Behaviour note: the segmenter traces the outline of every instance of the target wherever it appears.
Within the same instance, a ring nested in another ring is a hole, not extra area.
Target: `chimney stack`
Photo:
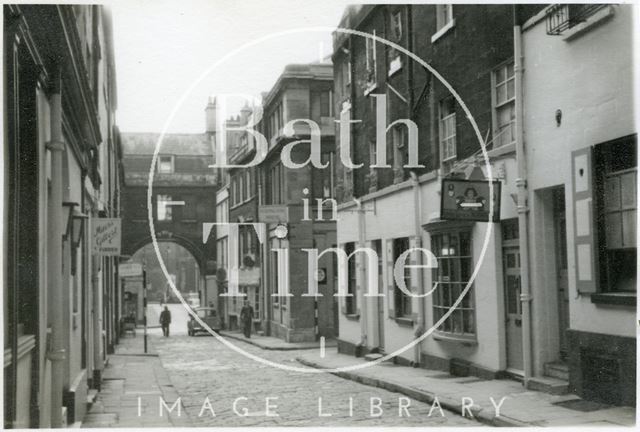
[[[211,134],[216,133],[216,124],[217,112],[216,101],[215,96],[210,96],[207,105],[205,109],[205,117],[206,133]]]

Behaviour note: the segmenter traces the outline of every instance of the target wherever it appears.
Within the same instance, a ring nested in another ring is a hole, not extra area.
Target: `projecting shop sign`
[[[490,222],[489,217],[491,205],[493,207],[492,222],[500,222],[500,208],[501,186],[500,181],[493,181],[493,194],[490,195],[489,181],[479,180],[447,179],[443,179],[442,183],[441,200],[441,219],[452,220],[466,220]]]
[[[97,255],[108,256],[117,256],[121,254],[121,218],[94,218],[92,221],[92,252]]]

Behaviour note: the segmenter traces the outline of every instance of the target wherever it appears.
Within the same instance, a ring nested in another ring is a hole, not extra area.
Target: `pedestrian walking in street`
[[[171,314],[168,308],[169,307],[165,305],[164,310],[161,312],[159,320],[163,331],[163,335],[166,337],[169,337],[169,329],[171,321]]]
[[[240,318],[243,325],[243,330],[245,338],[250,338],[251,330],[252,320],[254,316],[254,312],[252,306],[250,305],[248,300],[245,300],[243,308],[241,309]]]

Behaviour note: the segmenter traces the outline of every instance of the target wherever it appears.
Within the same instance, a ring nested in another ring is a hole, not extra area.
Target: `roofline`
[[[321,81],[333,81],[333,64],[312,63],[314,64],[291,64],[287,65],[274,84],[263,101],[263,109],[266,109],[273,101],[275,97],[284,86],[285,80],[297,79],[301,79]],[[311,66],[318,66],[322,68],[331,68],[331,75],[321,76],[311,72]],[[296,67],[305,67],[307,68],[306,72],[298,70],[288,70],[286,69],[293,66]]]
[[[338,27],[345,24],[343,28],[352,29],[358,29],[366,19],[377,9],[382,6],[387,6],[382,4],[361,4],[359,5],[349,5],[345,8],[345,12],[341,18],[340,22],[338,23]],[[332,32],[333,36],[333,53],[332,58],[338,52],[337,48],[342,47],[345,43],[353,35],[340,33],[335,30]],[[351,12],[355,6],[359,6],[362,8],[356,12]],[[345,23],[344,21],[350,21]]]

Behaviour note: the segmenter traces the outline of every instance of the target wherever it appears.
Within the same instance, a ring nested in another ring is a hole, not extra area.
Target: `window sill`
[[[451,29],[455,26],[455,18],[454,18],[434,34],[433,34],[431,38],[431,42],[433,43],[439,39]]]
[[[346,318],[353,321],[358,321],[360,317],[360,315],[358,314],[345,314]]]
[[[400,317],[396,317],[398,318],[395,318],[395,322],[400,326],[407,327],[413,327],[413,320],[409,318]]]
[[[609,6],[599,11],[590,17],[584,22],[574,26],[564,32],[563,39],[564,41],[568,42],[578,37],[584,33],[604,23],[614,15],[614,6]]]
[[[604,305],[613,305],[632,306],[636,306],[637,302],[636,298],[636,293],[595,293],[591,295],[591,302],[595,304]]]
[[[437,331],[433,333],[434,340],[445,342],[451,342],[461,344],[465,346],[474,346],[478,344],[477,340],[475,336],[471,336],[455,335],[443,332]]]
[[[20,360],[24,356],[34,350],[36,346],[36,340],[34,335],[23,335],[18,337],[17,346],[17,360]]]
[[[454,155],[450,156],[445,159],[441,159],[441,163],[439,164],[442,166],[444,164],[457,161],[457,155]]]
[[[364,96],[367,96],[372,92],[377,89],[377,84],[376,82],[372,82],[371,84],[370,82],[363,92]]]
[[[390,62],[390,64],[388,72],[388,77],[392,77],[394,75],[402,69],[402,61],[401,63],[400,57],[396,57],[395,59]]]
[[[511,142],[513,143],[506,144],[502,146],[492,149],[487,152],[489,159],[491,159],[506,155],[513,153],[515,153],[516,149],[515,146],[515,142]]]

